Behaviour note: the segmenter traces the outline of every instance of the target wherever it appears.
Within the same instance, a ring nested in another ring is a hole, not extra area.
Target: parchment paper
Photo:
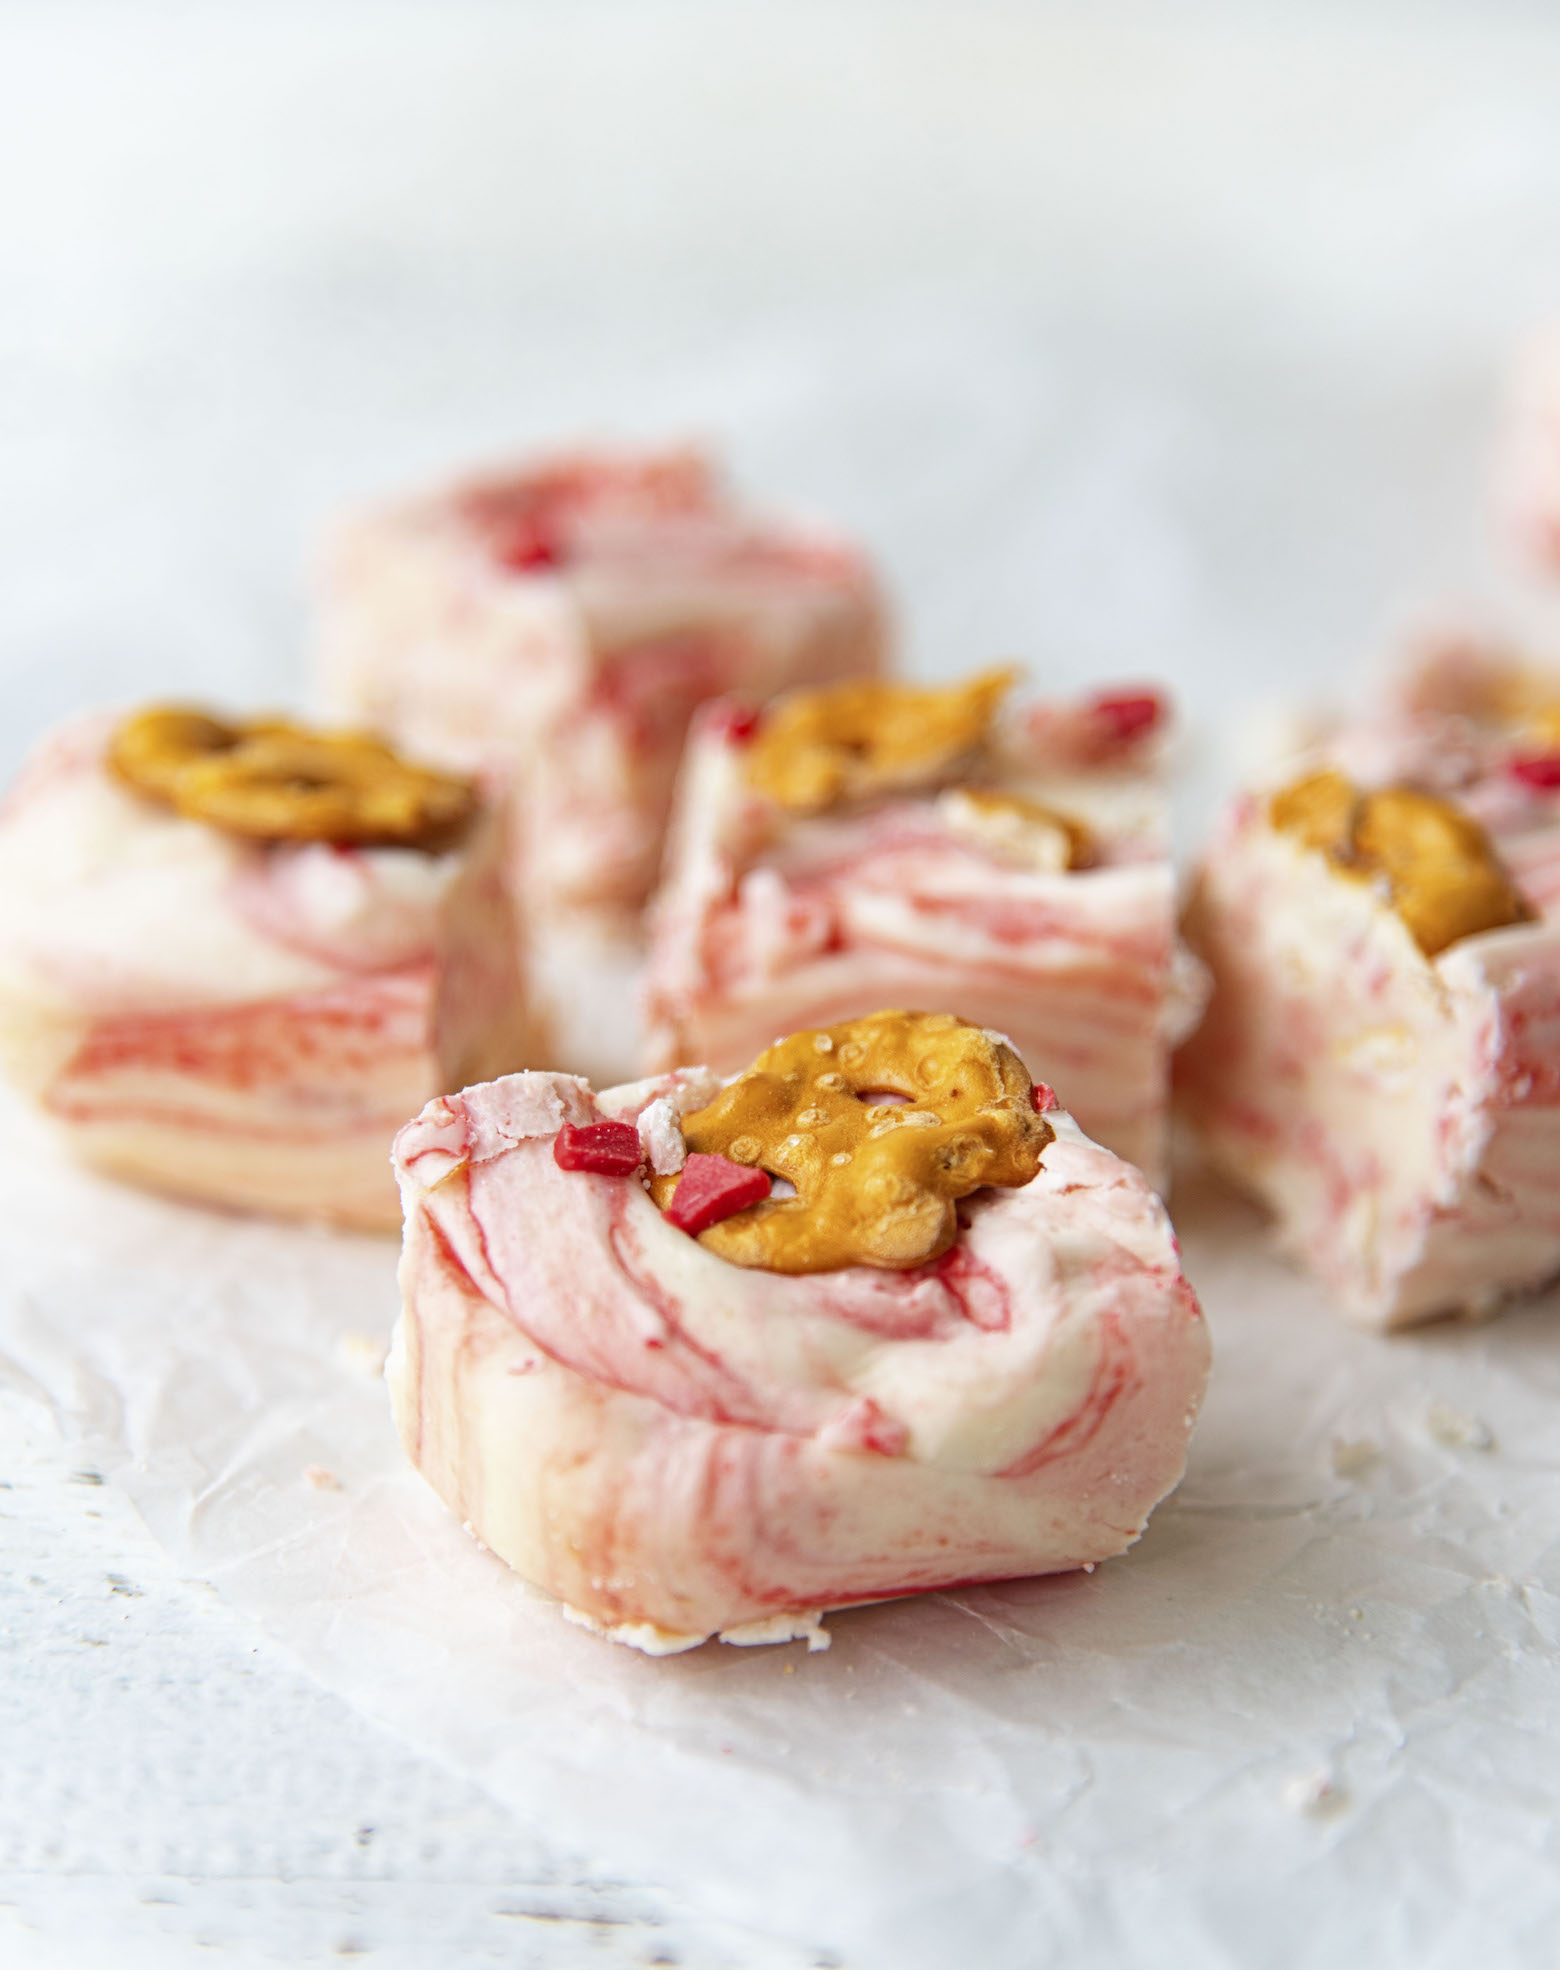
[[[0,1135],[12,1268],[0,1330],[10,1376],[47,1398],[132,1496],[169,1551],[281,1639],[330,1687],[582,1852],[763,1931],[804,1941],[852,1965],[1030,1967],[1055,1962],[1426,1965],[1544,1959],[1557,1892],[1556,1659],[1560,1580],[1559,1361],[1552,1302],[1533,1303],[1484,1328],[1447,1326],[1388,1341],[1350,1331],[1310,1287],[1269,1261],[1246,1207],[1184,1177],[1176,1200],[1189,1268],[1214,1325],[1218,1364],[1187,1480],[1131,1555],[1084,1574],[919,1599],[830,1618],[832,1650],[709,1648],[652,1662],[577,1630],[466,1535],[399,1458],[377,1365],[396,1309],[393,1243],[245,1222],[137,1195],[68,1168],[36,1126],[6,1109]]]
[[[49,723],[88,704],[182,692],[259,705],[302,694],[303,547],[338,508],[461,462],[580,432],[709,433],[764,500],[813,507],[862,534],[885,566],[916,672],[936,676],[1021,652],[1048,688],[1148,675],[1176,686],[1197,747],[1259,701],[1352,687],[1385,612],[1485,581],[1484,471],[1508,349],[1553,304],[1560,175],[1554,32],[1542,9],[889,7],[363,8],[187,10],[31,6],[8,44],[0,271],[0,488],[8,494],[1,778]],[[1271,1265],[1244,1209],[1183,1182],[1175,1208],[1219,1356],[1188,1479],[1132,1554],[1096,1572],[837,1616],[831,1651],[718,1649],[649,1663],[575,1629],[473,1545],[399,1459],[375,1366],[395,1313],[393,1246],[187,1211],[83,1176],[0,1105],[0,1357],[130,1490],[161,1540],[358,1706],[625,1873],[865,1966],[1484,1966],[1553,1963],[1560,1880],[1556,1779],[1560,1340],[1553,1303],[1388,1342],[1351,1333],[1310,1288]],[[1189,843],[1220,789],[1195,773]]]

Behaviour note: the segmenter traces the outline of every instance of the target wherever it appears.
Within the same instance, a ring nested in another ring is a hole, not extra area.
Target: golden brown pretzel
[[[1011,668],[982,672],[964,684],[943,689],[922,688],[876,680],[861,680],[789,694],[765,713],[747,754],[748,782],[785,808],[815,814],[842,802],[926,786],[946,777],[985,743],[993,714],[1019,673]]]
[[[1385,880],[1393,906],[1426,956],[1433,956],[1465,936],[1530,919],[1532,913],[1504,869],[1484,828],[1470,815],[1434,794],[1403,784],[1364,794],[1337,770],[1326,769],[1307,776],[1272,797],[1269,814],[1275,828],[1297,835],[1307,846],[1325,853],[1339,873],[1363,880]]]
[[[108,762],[115,775],[137,791],[174,807],[180,813],[241,837],[410,847],[434,853],[458,841],[475,812],[476,794],[469,782],[411,764],[374,738],[358,733],[318,731],[282,720],[222,721],[189,706],[154,706],[120,724],[109,743]]]
[[[709,1105],[684,1119],[686,1147],[761,1168],[794,1184],[797,1196],[761,1202],[701,1232],[701,1243],[734,1264],[807,1274],[855,1264],[906,1269],[938,1256],[957,1234],[956,1200],[985,1185],[1020,1186],[1033,1180],[1053,1129],[1033,1110],[1031,1076],[1006,1042],[953,1015],[886,1011],[821,1030],[796,1033],[768,1049]],[[652,1181],[652,1195],[663,1209],[676,1189],[676,1176]],[[862,1096],[904,1096],[903,1102],[871,1106]]]

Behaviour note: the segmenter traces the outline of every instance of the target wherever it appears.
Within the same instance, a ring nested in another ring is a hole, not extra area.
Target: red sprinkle
[[[1044,1083],[1037,1082],[1032,1085],[1030,1098],[1033,1109],[1040,1114],[1045,1114],[1059,1107],[1059,1101],[1052,1087]]]
[[[665,1217],[672,1223],[692,1236],[769,1196],[772,1182],[768,1174],[715,1154],[695,1153],[689,1155]]]
[[[553,1158],[561,1169],[617,1176],[633,1175],[643,1162],[643,1152],[638,1132],[632,1124],[607,1121],[579,1126],[565,1124],[553,1142]]]
[[[735,745],[746,744],[752,739],[760,723],[761,713],[757,708],[735,700],[722,700],[710,706],[706,714],[706,729],[713,735]]]
[[[1128,693],[1102,693],[1087,701],[1086,708],[1089,713],[1106,725],[1113,741],[1124,744],[1154,728],[1166,717],[1167,705],[1157,692],[1143,691]]]
[[[522,514],[506,524],[494,538],[493,553],[501,565],[512,571],[521,572],[558,565],[564,556],[556,535],[538,516]]]
[[[1546,791],[1560,788],[1560,752],[1536,755],[1514,755],[1507,761],[1507,769],[1512,777],[1533,788]]]

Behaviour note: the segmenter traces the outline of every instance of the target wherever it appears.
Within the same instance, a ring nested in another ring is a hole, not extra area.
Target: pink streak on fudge
[[[1130,718],[1100,713],[1100,700],[1028,706],[1006,735],[999,783],[1083,812],[1095,825],[1099,865],[1071,872],[1031,871],[954,833],[935,793],[883,800],[858,813],[801,820],[785,817],[746,786],[741,768],[751,729],[723,705],[702,713],[688,751],[662,889],[654,903],[646,998],[651,1067],[698,1059],[735,1072],[778,1033],[830,1024],[883,1005],[944,1006],[1008,1036],[1035,1075],[1060,1083],[1086,1131],[1164,1181],[1170,1046],[1198,1011],[1199,981],[1176,937],[1174,879],[1165,842],[1154,755],[1166,720],[1162,700],[1134,690]]]
[[[733,688],[763,698],[787,686],[881,668],[886,631],[872,574],[852,547],[824,531],[761,520],[738,509],[699,454],[572,454],[480,478],[365,515],[340,532],[329,561],[319,669],[330,705],[462,770],[486,763],[517,774],[523,815],[515,887],[535,910],[632,910],[654,882],[683,734],[698,703]],[[502,548],[518,525],[548,544],[546,553],[511,566]]]
[[[1427,960],[1390,910],[1267,826],[1265,802],[1247,794],[1232,804],[1206,853],[1187,929],[1216,979],[1206,1023],[1177,1060],[1177,1086],[1214,1162],[1270,1205],[1283,1249],[1316,1271],[1357,1319],[1391,1327],[1452,1310],[1487,1311],[1502,1295],[1531,1289],[1560,1271],[1560,804],[1554,791],[1522,782],[1508,767],[1521,742],[1492,709],[1496,654],[1459,638],[1427,647],[1394,677],[1371,713],[1333,734],[1327,751],[1364,785],[1409,779],[1455,799],[1483,822],[1538,921],[1472,936]]]
[[[75,723],[40,746],[0,811],[0,1059],[83,1159],[139,1182],[228,1205],[386,1229],[397,1220],[387,1152],[398,1121],[433,1090],[525,1058],[529,1037],[516,971],[514,929],[502,881],[498,816],[488,815],[459,853],[435,859],[404,851],[242,844],[134,796],[107,775],[102,756],[113,721],[99,717]]]
[[[659,1652],[752,1622],[952,1584],[1074,1567],[1123,1551],[1179,1474],[1207,1370],[1207,1337],[1160,1204],[1138,1173],[1082,1137],[1065,1114],[1032,1184],[968,1199],[961,1241],[938,1263],[902,1273],[857,1268],[800,1278],[730,1266],[664,1221],[637,1180],[559,1170],[551,1140],[565,1120],[629,1119],[668,1089],[697,1106],[716,1083],[671,1076],[593,1098],[583,1081],[531,1072],[434,1103],[396,1142],[407,1224],[401,1271],[403,1311],[388,1376],[406,1451],[454,1512],[517,1569],[602,1627]]]

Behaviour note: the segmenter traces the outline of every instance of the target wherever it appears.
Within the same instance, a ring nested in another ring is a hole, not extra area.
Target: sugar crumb
[[[1285,1782],[1282,1794],[1284,1802],[1295,1813],[1314,1818],[1325,1818],[1333,1816],[1345,1809],[1349,1803],[1349,1795],[1325,1767],[1296,1776]]]
[[[1434,1441],[1449,1449],[1488,1451],[1494,1447],[1494,1435],[1488,1424],[1478,1416],[1464,1413],[1441,1401],[1435,1401],[1430,1405],[1425,1418],[1426,1429]]]
[[[1331,1444],[1330,1459],[1333,1472],[1338,1478],[1349,1479],[1361,1477],[1377,1466],[1381,1458],[1381,1448],[1369,1438],[1349,1439],[1334,1437]]]
[[[383,1373],[387,1349],[382,1341],[367,1333],[357,1330],[349,1330],[341,1335],[337,1344],[337,1352],[343,1364],[370,1377],[376,1377]]]

